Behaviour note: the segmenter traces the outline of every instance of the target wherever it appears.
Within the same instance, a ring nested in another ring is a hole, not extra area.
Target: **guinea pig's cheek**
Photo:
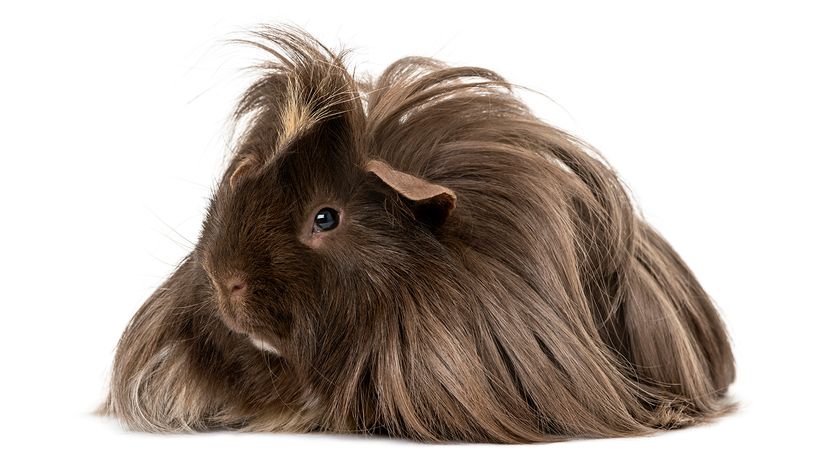
[[[318,249],[324,246],[326,241],[325,234],[307,234],[299,239],[307,246],[313,249]]]

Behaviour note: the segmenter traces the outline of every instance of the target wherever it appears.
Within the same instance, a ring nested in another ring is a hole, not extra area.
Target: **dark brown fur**
[[[724,395],[735,374],[726,332],[714,306],[687,267],[660,235],[637,216],[615,174],[581,141],[536,119],[495,72],[473,67],[451,67],[427,58],[405,58],[393,64],[373,83],[358,82],[345,67],[342,54],[335,54],[300,31],[283,28],[261,30],[251,42],[273,54],[261,77],[241,99],[236,118],[245,129],[213,199],[196,248],[133,317],[117,348],[109,396],[102,409],[132,429],[154,431],[229,429],[382,433],[421,440],[520,443],[583,437],[632,436],[697,423],[717,416],[731,408]],[[341,225],[324,236],[310,234],[308,217],[325,205],[343,210]],[[246,284],[244,298],[230,299],[224,287],[235,282]],[[252,343],[250,333],[278,350],[278,355]]]

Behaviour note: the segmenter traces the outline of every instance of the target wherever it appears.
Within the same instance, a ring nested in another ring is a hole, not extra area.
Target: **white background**
[[[457,5],[450,1],[363,4],[346,0],[334,3],[271,0],[260,2],[162,4],[5,4],[0,15],[0,213],[2,406],[0,464],[40,463],[44,460],[108,464],[267,464],[371,461],[428,464],[440,461],[509,463],[709,464],[764,460],[825,465],[826,303],[826,140],[828,16],[815,6],[797,2],[728,4],[690,2],[683,8],[636,2],[558,4],[506,2]],[[252,77],[240,69],[254,62],[251,52],[221,43],[234,33],[258,23],[282,21],[303,26],[327,43],[355,48],[352,62],[360,70],[374,73],[401,55],[431,55],[454,64],[483,65],[547,96],[524,94],[539,115],[597,145],[626,182],[645,215],[684,257],[721,309],[731,334],[738,363],[738,381],[731,389],[742,410],[711,425],[637,439],[595,440],[531,446],[423,445],[410,442],[326,435],[245,434],[149,435],[122,432],[117,423],[88,414],[102,398],[115,343],[129,318],[196,240],[205,202],[227,156],[227,120],[233,101]]]

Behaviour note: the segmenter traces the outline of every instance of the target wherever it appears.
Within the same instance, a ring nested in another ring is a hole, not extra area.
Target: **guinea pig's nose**
[[[244,296],[246,292],[247,288],[247,284],[242,278],[238,277],[234,277],[227,280],[225,286],[229,294],[229,296],[235,298]]]

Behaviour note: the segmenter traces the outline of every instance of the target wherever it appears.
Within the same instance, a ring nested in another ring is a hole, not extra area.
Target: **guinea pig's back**
[[[378,79],[367,103],[368,150],[394,167],[454,190],[458,204],[441,235],[479,297],[480,306],[492,322],[507,320],[513,327],[498,338],[507,347],[516,327],[524,327],[519,345],[531,347],[553,361],[570,381],[572,392],[601,390],[614,393],[644,427],[670,427],[692,423],[721,414],[731,406],[720,398],[734,377],[734,364],[725,328],[713,304],[694,276],[667,242],[637,215],[618,177],[594,149],[570,135],[540,121],[511,93],[509,84],[490,71],[477,68],[450,68],[431,60],[415,58],[397,61]]]

